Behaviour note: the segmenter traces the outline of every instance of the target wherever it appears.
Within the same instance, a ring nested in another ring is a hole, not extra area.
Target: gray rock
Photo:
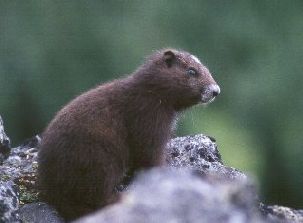
[[[1,116],[0,117],[0,165],[2,164],[4,160],[8,158],[10,153],[10,140],[7,136],[4,130],[3,122]]]
[[[257,209],[258,200],[254,188],[248,178],[241,172],[233,168],[224,166],[214,140],[204,135],[196,135],[176,138],[169,143],[166,152],[166,158],[168,165],[174,167],[175,171],[166,168],[152,170],[140,175],[130,189],[126,187],[129,182],[128,177],[120,187],[121,190],[127,190],[121,201],[113,206],[105,208],[96,214],[80,220],[77,222],[173,222],[272,222],[302,222],[303,211],[285,207],[260,205],[261,212]],[[0,116],[0,163],[0,198],[0,222],[18,222],[19,216],[23,222],[43,222],[62,223],[62,220],[52,208],[46,204],[38,202],[37,192],[35,187],[36,181],[37,157],[37,146],[41,140],[39,136],[33,137],[18,147],[8,150],[10,142],[4,131],[3,124]],[[175,170],[180,168],[185,168],[188,170]],[[21,207],[17,213],[18,206]],[[262,212],[263,219],[260,215]]]
[[[7,182],[0,182],[0,221],[1,223],[8,222],[14,223],[15,222],[19,222],[17,211],[19,207],[19,202],[17,190],[13,183],[14,182],[9,181]]]
[[[179,137],[172,140],[168,145],[167,151],[166,158],[168,165],[175,167],[185,167],[196,170],[208,175],[214,175],[223,177],[229,180],[243,179],[247,179],[246,175],[236,169],[231,167],[227,167],[223,165],[220,154],[215,143],[213,142],[214,140],[205,135],[199,134],[200,135],[191,136]]]
[[[2,173],[2,175],[7,175],[8,179],[14,181],[20,177],[25,175],[29,173],[35,173],[37,166],[37,150],[36,146],[33,142],[39,143],[40,137],[37,135],[31,139],[26,141],[27,142],[17,147],[12,149],[11,152],[10,156],[4,161],[2,166],[0,166],[0,173]]]
[[[20,194],[19,198],[21,204],[37,201],[37,192],[35,186],[36,181],[37,159],[37,149],[36,147],[40,140],[40,136],[36,136],[31,139],[26,141],[27,142],[18,147],[12,149],[9,158],[4,161],[0,168],[0,181],[4,182],[9,181],[14,182],[18,187]]]
[[[0,215],[1,219],[0,222],[14,222],[18,221],[18,215],[16,214],[20,204],[31,202],[37,200],[37,192],[35,188],[37,161],[36,163],[37,153],[37,149],[31,147],[34,147],[33,141],[38,141],[39,137],[35,136],[31,141],[30,139],[27,143],[20,146],[12,149],[8,158],[4,160],[2,165],[0,167]]]
[[[275,205],[271,206],[267,206],[267,205],[261,203],[260,205],[260,209],[266,218],[272,221],[272,222],[291,223],[302,223],[303,221],[303,210],[297,210],[287,207]]]
[[[246,180],[241,179],[230,181],[224,178],[203,177],[199,172],[186,169],[160,168],[155,168],[139,175],[128,191],[125,194],[120,203],[108,207],[95,214],[89,216],[78,220],[77,223],[124,223],[143,222],[148,223],[171,222],[181,223],[185,222],[194,223],[212,222],[221,223],[251,223],[256,222],[260,223],[265,222],[262,218],[257,208],[257,202],[254,189]]]
[[[47,204],[41,202],[37,202],[39,203],[26,204],[21,207],[19,211],[19,215],[22,222],[25,223],[62,223],[64,222],[62,218],[60,217],[59,216],[56,210]]]

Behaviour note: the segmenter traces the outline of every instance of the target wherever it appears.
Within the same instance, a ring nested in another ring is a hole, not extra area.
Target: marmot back
[[[114,189],[122,180],[126,172],[162,165],[164,160],[163,153],[166,144],[171,137],[172,125],[178,112],[198,103],[209,103],[220,93],[220,89],[205,66],[194,56],[186,52],[168,49],[158,51],[149,57],[134,73],[123,79],[116,80],[99,86],[77,97],[59,111],[43,133],[38,158],[38,182],[42,199],[55,207],[66,220],[72,220],[95,210],[116,201],[118,196]]]

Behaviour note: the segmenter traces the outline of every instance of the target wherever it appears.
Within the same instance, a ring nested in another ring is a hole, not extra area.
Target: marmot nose
[[[220,88],[217,84],[213,84],[209,86],[210,91],[211,90],[213,97],[215,97],[219,95],[220,93]]]

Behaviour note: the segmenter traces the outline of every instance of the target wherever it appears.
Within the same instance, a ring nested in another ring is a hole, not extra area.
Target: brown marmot
[[[122,180],[126,172],[160,165],[164,162],[163,151],[167,142],[171,138],[172,126],[178,112],[198,103],[209,103],[220,93],[220,89],[205,66],[194,56],[187,52],[170,49],[164,49],[154,53],[132,74],[127,77],[103,84],[77,97],[64,107],[49,124],[42,136],[42,141],[39,147],[38,164],[38,182],[42,199],[55,207],[66,220],[71,220],[91,212],[115,201],[118,196],[114,189]]]

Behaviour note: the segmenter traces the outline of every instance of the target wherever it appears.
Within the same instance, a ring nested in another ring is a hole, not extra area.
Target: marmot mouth
[[[215,98],[214,96],[204,95],[206,94],[201,94],[201,103],[203,104],[207,104],[212,102],[216,99]]]
[[[219,95],[220,93],[220,88],[219,86],[215,84],[210,84],[212,85],[209,85],[205,88],[203,90],[201,94],[201,102],[204,103],[212,103],[210,102],[214,101],[215,97]]]

